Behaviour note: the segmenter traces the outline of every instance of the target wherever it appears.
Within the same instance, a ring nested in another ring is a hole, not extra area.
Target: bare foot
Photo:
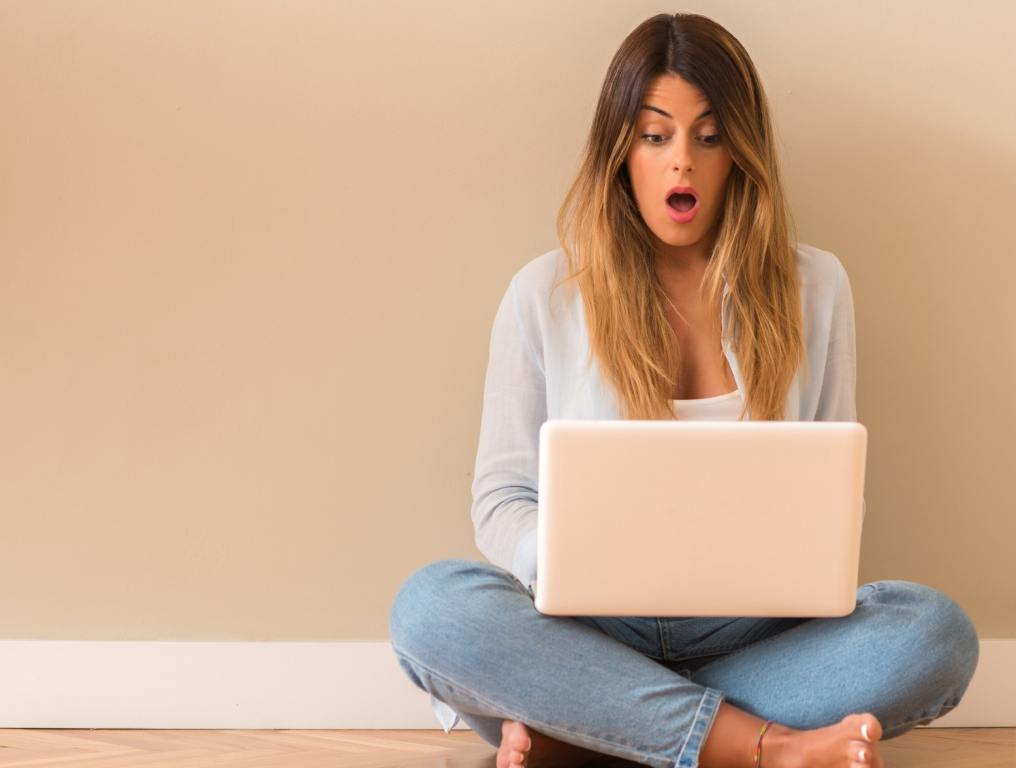
[[[528,755],[532,745],[532,740],[525,725],[518,721],[505,719],[502,723],[502,736],[496,759],[496,768],[521,768],[528,765]]]
[[[609,756],[568,743],[560,741],[533,729],[519,721],[505,719],[502,723],[502,738],[496,757],[496,768],[549,768],[553,766],[591,766],[609,760]]]
[[[837,723],[818,729],[797,731],[786,741],[782,743],[770,753],[766,751],[766,742],[763,736],[762,768],[885,768],[877,747],[883,733],[880,722],[872,713],[850,714]]]

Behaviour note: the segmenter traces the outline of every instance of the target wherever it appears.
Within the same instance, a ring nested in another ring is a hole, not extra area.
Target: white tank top
[[[736,389],[731,392],[708,398],[684,399],[672,399],[678,420],[738,420],[744,403],[741,389]]]

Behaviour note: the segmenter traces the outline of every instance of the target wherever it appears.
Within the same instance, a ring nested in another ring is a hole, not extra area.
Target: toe
[[[852,740],[849,743],[847,756],[851,766],[862,766],[865,768],[884,768],[878,752],[877,746],[864,741]]]
[[[882,727],[877,717],[870,713],[865,713],[861,722],[860,729],[862,738],[867,741],[872,743],[881,740],[883,733]]]
[[[519,727],[512,733],[510,745],[514,750],[521,752],[528,752],[531,748],[531,739],[524,728],[525,727]]]

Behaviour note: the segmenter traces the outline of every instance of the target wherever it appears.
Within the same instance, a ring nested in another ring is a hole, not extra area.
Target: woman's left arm
[[[825,370],[815,417],[815,421],[857,421],[856,406],[856,341],[853,298],[849,278],[843,265],[836,258],[835,262],[837,278],[831,315],[830,334],[827,349]],[[865,501],[862,494],[861,510],[863,523],[866,508]]]
[[[843,265],[836,259],[836,280],[824,374],[815,417],[815,421],[857,421],[856,410],[856,348],[853,298],[849,278]]]

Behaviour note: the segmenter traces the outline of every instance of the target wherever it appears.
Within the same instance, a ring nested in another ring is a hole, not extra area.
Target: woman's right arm
[[[476,546],[490,562],[511,572],[525,587],[535,589],[539,429],[547,417],[545,377],[542,356],[542,345],[535,320],[526,310],[525,296],[520,296],[517,274],[510,282],[497,310],[491,331],[479,436],[472,486],[471,518],[474,526]]]

